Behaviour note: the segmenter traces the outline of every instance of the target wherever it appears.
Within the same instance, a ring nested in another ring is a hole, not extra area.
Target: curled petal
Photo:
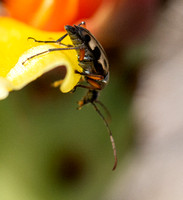
[[[66,75],[62,82],[59,89],[63,92],[67,92],[71,91],[74,87],[80,80],[80,75],[75,73],[75,70],[82,71],[80,67],[78,66],[77,57],[75,50],[56,51],[40,55],[28,60],[26,59],[46,50],[51,49],[60,48],[61,46],[57,44],[46,44],[42,45],[31,40],[26,40],[29,36],[37,38],[42,40],[57,39],[65,33],[50,33],[36,30],[25,25],[10,19],[6,18],[0,18],[0,29],[1,33],[3,33],[0,39],[0,51],[1,55],[3,55],[0,59],[0,99],[6,98],[10,90],[19,90],[32,81],[33,81],[45,73],[59,66],[65,66],[67,70]],[[62,43],[71,44],[69,37],[66,37]]]

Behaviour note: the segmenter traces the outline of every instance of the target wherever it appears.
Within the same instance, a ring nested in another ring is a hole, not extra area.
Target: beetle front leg
[[[43,41],[45,40],[41,41],[43,40],[38,40],[32,37],[28,37],[28,39],[31,39],[35,41],[33,42],[44,43],[54,43],[68,47],[73,47],[73,45],[70,45],[61,43],[61,41],[68,35],[66,32],[66,34],[59,38],[60,39],[54,40],[52,40],[48,41],[50,40],[46,41],[48,40]]]
[[[38,40],[32,37],[28,37],[28,39],[32,39],[36,42],[41,43],[60,43],[68,34],[67,33],[61,37],[57,40],[47,41]]]

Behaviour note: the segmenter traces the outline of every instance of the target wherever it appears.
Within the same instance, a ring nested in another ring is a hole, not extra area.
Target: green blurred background
[[[112,123],[110,124],[116,143],[119,162],[116,171],[112,171],[114,159],[110,141],[107,130],[102,121],[91,105],[87,105],[80,111],[76,110],[78,100],[85,94],[86,90],[78,89],[74,94],[62,94],[56,89],[44,86],[40,87],[42,80],[38,80],[20,91],[16,92],[12,92],[8,98],[0,103],[1,114],[0,119],[0,127],[1,131],[0,138],[0,157],[1,161],[0,170],[0,192],[1,199],[30,199],[59,199],[63,196],[63,199],[98,199],[112,179],[119,173],[120,166],[125,152],[128,148],[131,142],[132,128],[132,123],[130,119],[130,104],[131,100],[130,95],[126,94],[121,86],[121,82],[112,72],[110,83],[105,90],[101,93],[100,100],[106,104],[112,115]]]

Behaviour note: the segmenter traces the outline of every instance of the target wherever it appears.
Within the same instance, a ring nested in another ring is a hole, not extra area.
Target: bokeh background
[[[124,0],[82,1],[48,1],[50,10],[43,20],[37,11],[43,1],[3,0],[1,4],[1,15],[15,18],[39,29],[57,31],[62,31],[65,24],[77,24],[80,20],[85,20],[88,28],[99,40],[106,50],[110,64],[110,84],[101,92],[100,99],[111,112],[112,120],[110,124],[116,143],[119,163],[116,170],[112,172],[113,156],[110,142],[106,128],[101,120],[90,104],[79,111],[76,109],[78,100],[87,92],[80,88],[73,94],[63,94],[56,89],[49,86],[59,71],[53,71],[44,75],[20,91],[11,93],[7,99],[0,102],[0,199],[5,200],[56,200],[60,199],[69,200],[90,200],[94,199],[105,200],[167,200],[171,199],[178,200],[183,198],[183,106],[183,38],[182,34],[183,26],[183,0]]]

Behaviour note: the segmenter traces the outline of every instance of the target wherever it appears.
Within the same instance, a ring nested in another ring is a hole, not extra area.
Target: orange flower
[[[122,0],[97,0],[93,1],[89,0],[88,1],[84,0],[65,0],[67,1],[59,0],[38,0],[40,1],[34,0],[4,0],[4,4],[10,16],[14,18],[24,22],[34,27],[44,30],[54,31],[58,31],[63,30],[64,25],[69,24],[71,25],[78,22],[78,21],[90,19],[94,19],[92,25],[96,24],[105,18],[109,21],[111,15],[111,11],[114,11],[114,7]],[[90,25],[89,28],[91,31]],[[96,21],[96,17],[98,18]]]

